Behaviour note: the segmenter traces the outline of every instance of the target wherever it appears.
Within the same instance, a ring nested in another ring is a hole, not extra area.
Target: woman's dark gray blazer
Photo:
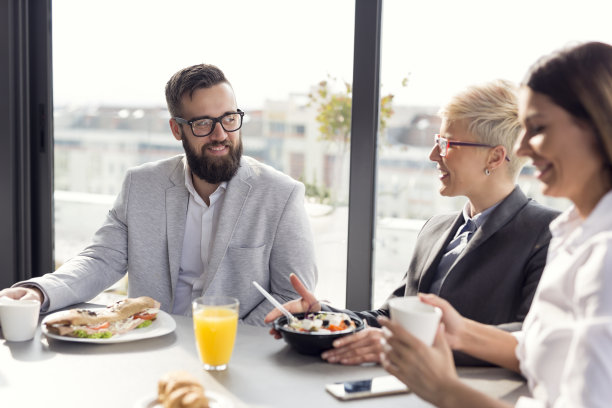
[[[548,245],[551,237],[549,224],[559,213],[526,197],[517,186],[491,213],[486,221],[475,233],[467,246],[451,267],[440,289],[440,296],[450,302],[461,315],[485,324],[496,325],[508,331],[519,330],[529,308],[546,261]],[[436,215],[428,220],[420,232],[409,268],[401,284],[389,297],[415,295],[420,292],[428,293],[444,250],[464,221],[463,214]],[[378,326],[376,316],[389,314],[387,301],[380,309],[355,313],[366,320],[371,326]],[[476,360],[464,359],[456,353],[456,364],[477,364]]]

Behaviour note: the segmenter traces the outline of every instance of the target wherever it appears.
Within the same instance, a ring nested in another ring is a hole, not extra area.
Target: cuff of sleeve
[[[518,330],[520,331],[514,331],[509,334],[511,334],[515,337],[518,343],[521,343],[524,339],[524,334],[522,330]]]
[[[48,311],[50,303],[48,294],[47,293],[43,287],[36,283],[32,282],[28,282],[26,283],[16,283],[11,287],[15,287],[36,288],[40,290],[43,296],[43,301],[41,305],[40,313],[45,313]]]
[[[536,400],[532,398],[521,396],[518,400],[515,406],[515,408],[546,408],[546,404],[542,401]]]

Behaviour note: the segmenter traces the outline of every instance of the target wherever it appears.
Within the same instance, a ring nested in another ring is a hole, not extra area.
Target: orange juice
[[[195,312],[193,316],[195,337],[202,362],[206,365],[213,366],[223,366],[229,363],[235,340],[238,318],[236,310],[220,307],[210,306]]]

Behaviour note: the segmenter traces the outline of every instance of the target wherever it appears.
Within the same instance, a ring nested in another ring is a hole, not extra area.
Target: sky
[[[56,106],[85,104],[92,105],[165,106],[164,87],[170,76],[183,67],[203,62],[218,65],[230,80],[236,92],[239,106],[247,108],[260,108],[266,100],[284,100],[291,94],[305,94],[320,81],[330,77],[351,83],[354,27],[354,0],[107,0],[101,2],[86,0],[52,0],[54,98]],[[382,94],[394,93],[396,104],[438,106],[467,85],[498,78],[519,82],[529,66],[539,57],[571,42],[593,40],[612,43],[612,29],[608,20],[612,10],[612,0],[514,0],[510,1],[452,0],[383,0],[381,71]],[[408,86],[401,86],[403,78],[408,78]]]

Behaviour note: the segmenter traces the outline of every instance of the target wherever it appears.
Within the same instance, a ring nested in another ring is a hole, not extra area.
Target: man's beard
[[[225,181],[229,181],[236,173],[240,165],[240,161],[242,154],[242,146],[241,137],[235,146],[228,138],[222,142],[213,142],[203,145],[199,156],[193,147],[189,143],[183,132],[181,132],[182,143],[186,154],[187,162],[193,174],[199,178],[211,184],[217,184]],[[207,148],[216,146],[228,146],[230,152],[224,156],[218,157],[207,155]]]

